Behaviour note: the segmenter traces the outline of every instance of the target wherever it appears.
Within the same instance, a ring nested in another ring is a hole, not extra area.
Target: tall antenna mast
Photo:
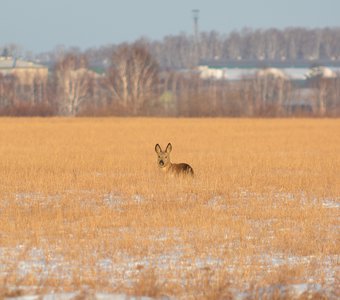
[[[199,14],[200,10],[198,9],[193,9],[192,11],[194,26],[194,35],[196,43],[198,42],[198,26]]]

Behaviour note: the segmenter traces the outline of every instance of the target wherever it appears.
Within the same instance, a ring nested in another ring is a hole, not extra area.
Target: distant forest
[[[215,31],[207,32],[200,32],[198,39],[191,35],[183,34],[167,36],[159,41],[151,41],[146,38],[142,38],[138,41],[146,46],[157,61],[162,69],[174,69],[189,68],[197,65],[200,61],[207,60],[219,60],[223,61],[234,60],[334,60],[340,60],[340,27],[338,28],[324,28],[318,29],[296,28],[289,28],[281,30],[272,28],[264,30],[246,28],[240,31],[234,31],[228,34],[222,34]],[[112,52],[119,45],[112,45],[84,51],[90,64],[99,64],[108,60],[111,56]]]
[[[292,27],[284,29],[271,28],[267,29],[256,29],[246,28],[228,33],[220,33],[216,31],[206,32],[200,32],[197,38],[191,34],[182,33],[177,35],[169,35],[160,40],[150,40],[144,36],[135,42],[144,45],[153,56],[162,69],[180,69],[193,67],[204,61],[228,61],[245,60],[278,61],[319,60],[340,61],[340,27],[324,28],[314,28]],[[117,44],[103,45],[99,47],[82,50],[77,47],[66,47],[62,45],[56,47],[50,51],[38,54],[26,53],[17,44],[7,45],[0,45],[1,53],[5,49],[11,55],[23,57],[27,59],[38,60],[44,63],[52,64],[57,61],[67,52],[85,55],[90,66],[106,66],[111,59],[112,53],[125,43]]]
[[[204,61],[222,62],[227,61],[307,61],[311,63],[319,61],[327,61],[339,66],[340,58],[340,28],[309,29],[305,28],[288,28],[283,30],[275,29],[258,30],[246,29],[225,34],[214,32],[202,32],[197,36],[183,34],[164,37],[162,41],[154,41],[142,38],[134,42],[103,46],[83,51],[77,48],[67,48],[60,46],[49,52],[24,58],[50,66],[47,78],[35,77],[28,86],[13,74],[0,74],[0,115],[27,116],[35,115],[94,116],[137,116],[214,117],[218,116],[241,117],[288,117],[293,116],[340,117],[340,74],[328,78],[317,76],[301,82],[295,82],[286,78],[269,75],[265,76],[258,75],[236,81],[205,79],[192,69]],[[14,46],[5,48],[8,55],[13,55],[18,50]]]

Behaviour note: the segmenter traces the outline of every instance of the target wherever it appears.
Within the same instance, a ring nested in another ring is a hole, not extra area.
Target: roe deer
[[[172,175],[189,175],[193,176],[194,172],[192,168],[189,164],[184,163],[174,164],[176,163],[171,163],[170,158],[170,152],[172,151],[172,147],[171,143],[169,143],[166,148],[163,152],[159,144],[156,144],[155,149],[156,152],[158,156],[158,167],[165,172]]]

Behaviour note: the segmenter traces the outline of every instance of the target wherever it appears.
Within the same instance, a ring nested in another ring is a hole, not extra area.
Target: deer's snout
[[[160,166],[164,166],[164,161],[162,160],[160,160],[159,163]]]

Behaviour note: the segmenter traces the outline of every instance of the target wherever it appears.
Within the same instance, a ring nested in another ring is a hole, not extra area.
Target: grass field
[[[225,299],[234,297],[256,299],[264,295],[269,299],[289,299],[295,291],[300,299],[307,299],[307,289],[316,300],[340,297],[340,233],[340,119],[152,119],[144,118],[62,119],[58,118],[36,119],[2,118],[0,122],[0,275],[0,297],[34,293],[39,294],[80,290],[155,297],[166,295],[183,299]],[[165,147],[168,142],[173,144],[172,162],[188,162],[195,171],[195,179],[169,178],[158,169],[156,162],[155,143]]]

